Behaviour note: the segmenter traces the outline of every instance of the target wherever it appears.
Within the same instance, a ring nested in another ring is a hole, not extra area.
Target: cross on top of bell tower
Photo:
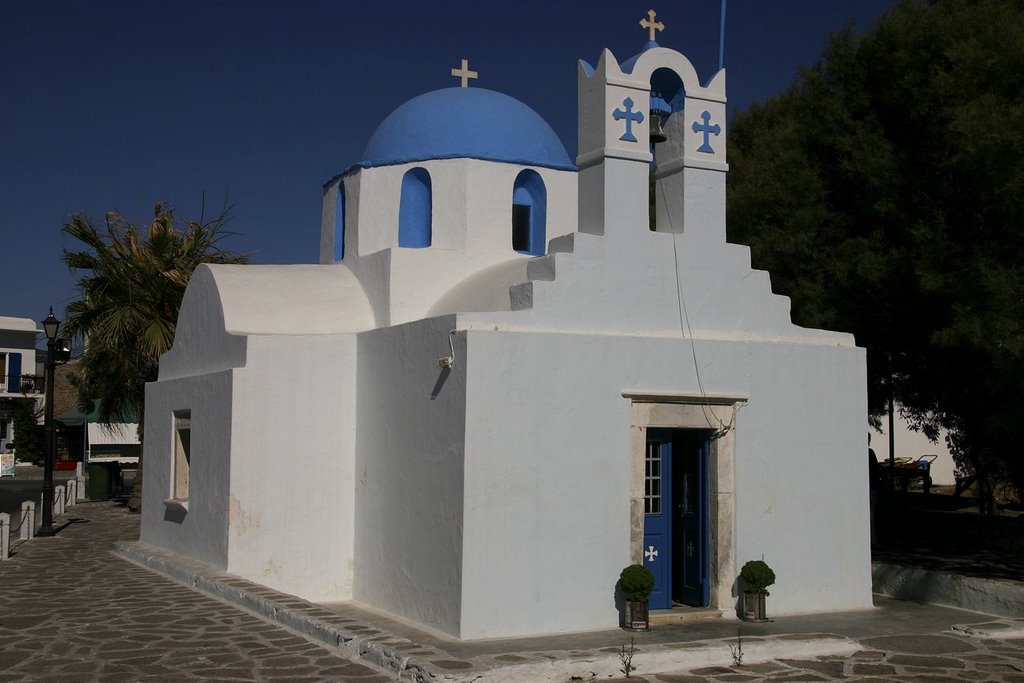
[[[656,21],[656,12],[653,8],[648,11],[648,19],[641,19],[639,23],[644,28],[649,30],[649,42],[656,42],[656,35],[657,31],[663,31],[665,27],[663,23]]]
[[[461,79],[461,88],[467,88],[469,80],[478,78],[478,72],[469,70],[467,59],[461,59],[461,68],[457,69],[454,68],[450,71],[452,76]]]

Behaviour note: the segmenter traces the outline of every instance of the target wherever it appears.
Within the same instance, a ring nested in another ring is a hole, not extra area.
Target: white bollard
[[[34,538],[35,518],[35,506],[33,501],[24,501],[22,504],[22,520],[20,526],[20,540],[30,540]]]
[[[9,558],[10,520],[10,513],[0,513],[0,561],[5,560]]]
[[[65,486],[62,484],[55,487],[54,494],[54,511],[53,513],[54,517],[64,514],[66,490]]]
[[[77,483],[76,490],[76,494],[80,499],[84,499],[86,490],[85,487],[85,482],[84,465],[81,461],[76,464],[76,476],[75,478]]]
[[[67,499],[65,504],[65,508],[69,508],[76,504],[77,498],[77,483],[75,479],[69,479],[66,483]]]

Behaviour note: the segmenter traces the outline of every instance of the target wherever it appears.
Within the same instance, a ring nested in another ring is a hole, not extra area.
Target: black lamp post
[[[51,306],[48,317],[41,322],[47,339],[45,418],[45,443],[43,495],[41,515],[41,526],[38,536],[51,536],[55,534],[52,521],[54,491],[53,474],[56,450],[54,418],[54,381],[56,361],[56,349],[57,333],[61,323],[54,315]]]

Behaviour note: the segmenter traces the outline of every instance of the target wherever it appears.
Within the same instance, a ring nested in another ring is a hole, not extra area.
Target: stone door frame
[[[647,428],[720,430],[722,425],[732,426],[725,434],[711,440],[708,466],[709,472],[709,566],[710,596],[709,607],[727,612],[735,612],[736,606],[734,590],[737,578],[735,554],[735,499],[734,490],[736,417],[737,407],[746,399],[738,397],[657,396],[624,394],[631,402],[630,558],[632,563],[643,564],[644,512],[644,465]]]

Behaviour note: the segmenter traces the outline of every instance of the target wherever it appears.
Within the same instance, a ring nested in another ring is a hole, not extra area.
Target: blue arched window
[[[334,262],[342,261],[344,257],[345,219],[345,190],[344,181],[340,181],[337,187],[337,201],[335,221],[334,248]]]
[[[430,176],[425,168],[415,168],[406,172],[402,181],[399,217],[399,247],[419,248],[429,247],[431,243],[432,204]]]
[[[512,245],[514,250],[532,255],[541,255],[545,254],[546,236],[546,189],[542,178],[536,171],[528,169],[519,173],[515,180],[512,197]]]

